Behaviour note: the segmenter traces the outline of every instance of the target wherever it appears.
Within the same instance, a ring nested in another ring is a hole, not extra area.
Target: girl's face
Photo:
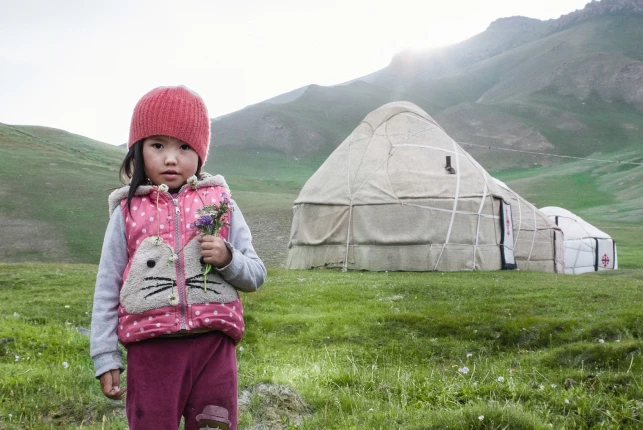
[[[172,137],[166,136],[153,136],[146,138],[143,142],[143,155],[145,172],[147,177],[151,180],[154,185],[166,184],[169,188],[170,192],[176,192],[186,183],[188,178],[196,174],[198,166],[198,155],[189,145],[182,141]]]

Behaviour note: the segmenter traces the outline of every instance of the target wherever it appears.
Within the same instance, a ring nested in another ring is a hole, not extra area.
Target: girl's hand
[[[104,373],[100,377],[100,382],[102,391],[105,396],[111,399],[116,400],[121,400],[126,391],[126,388],[120,388],[120,377],[121,369],[115,369]]]
[[[212,265],[215,267],[220,268],[227,266],[232,260],[232,255],[221,238],[217,236],[209,235],[203,235],[197,240],[200,242],[202,251],[203,261]]]

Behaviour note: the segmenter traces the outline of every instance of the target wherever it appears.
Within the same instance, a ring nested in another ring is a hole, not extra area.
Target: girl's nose
[[[175,165],[177,161],[177,159],[176,155],[174,151],[168,151],[166,154],[165,160],[165,164]]]

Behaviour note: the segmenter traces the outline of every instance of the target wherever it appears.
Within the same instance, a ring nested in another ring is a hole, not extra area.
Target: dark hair
[[[131,212],[130,206],[132,198],[134,197],[139,186],[148,184],[149,181],[145,173],[143,153],[143,144],[144,138],[134,143],[130,148],[121,165],[120,170],[121,182],[126,183],[129,181],[130,188],[128,194],[127,206],[129,211]],[[196,176],[200,178],[202,163],[200,157],[197,166]]]
[[[121,181],[124,183],[129,180],[130,189],[129,190],[127,204],[128,209],[131,213],[130,205],[138,187],[147,183],[147,178],[145,174],[144,163],[142,148],[142,144],[143,140],[139,140],[131,146],[121,165],[120,170]]]

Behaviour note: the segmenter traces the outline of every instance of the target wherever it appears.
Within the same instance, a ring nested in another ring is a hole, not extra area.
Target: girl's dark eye
[[[149,260],[147,261],[147,265],[149,268],[153,268],[155,265],[156,264],[154,260]]]
[[[185,150],[191,150],[191,147],[189,145],[185,144],[183,145],[181,145],[180,149]]]
[[[156,149],[160,149],[162,148],[162,144],[158,143],[154,143],[153,142],[152,147]]]

